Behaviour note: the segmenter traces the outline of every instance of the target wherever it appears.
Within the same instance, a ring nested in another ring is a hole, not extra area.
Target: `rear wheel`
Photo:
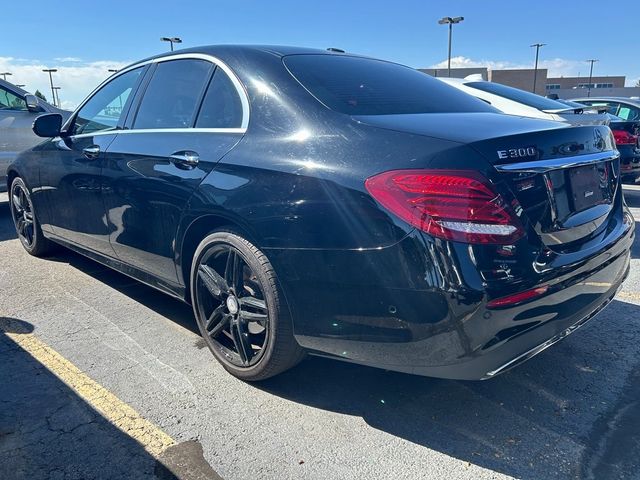
[[[200,244],[195,253],[191,273],[191,292],[194,311],[200,331],[211,351],[224,368],[236,377],[249,381],[263,380],[280,373],[298,363],[305,354],[294,339],[291,320],[278,287],[276,274],[268,259],[258,248],[236,233],[228,231],[217,231],[206,237]]]
[[[18,237],[26,251],[30,254],[36,256],[43,256],[51,252],[53,245],[43,234],[35,212],[29,191],[25,183],[20,177],[16,177],[12,182],[9,194],[11,212],[14,224]]]

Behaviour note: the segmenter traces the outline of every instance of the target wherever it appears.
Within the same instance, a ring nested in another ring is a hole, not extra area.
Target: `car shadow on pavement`
[[[0,317],[0,449],[0,479],[37,479],[80,478],[84,479],[147,478],[176,479],[172,472],[145,450],[141,444],[116,427],[87,403],[20,345],[14,338],[29,334],[34,330],[31,324],[14,318]]]
[[[414,443],[476,465],[519,478],[535,480],[546,478],[613,479],[638,478],[640,470],[640,348],[626,344],[634,335],[619,336],[626,328],[610,332],[612,322],[619,317],[635,323],[635,339],[640,333],[640,306],[615,301],[609,306],[607,318],[600,322],[596,320],[575,334],[522,366],[495,379],[483,382],[448,381],[390,372],[315,357],[311,357],[295,369],[256,385],[261,389],[295,402],[326,410],[360,417],[370,426]]]

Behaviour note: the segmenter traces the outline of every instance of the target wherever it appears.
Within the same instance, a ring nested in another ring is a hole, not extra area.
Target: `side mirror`
[[[61,132],[62,122],[62,115],[57,113],[51,113],[38,116],[35,120],[32,128],[34,133],[39,137],[50,138],[59,136]]]
[[[31,94],[27,94],[26,96],[25,94],[25,100],[27,108],[29,112],[38,112],[42,111],[42,109],[39,104],[38,99],[36,96]]]

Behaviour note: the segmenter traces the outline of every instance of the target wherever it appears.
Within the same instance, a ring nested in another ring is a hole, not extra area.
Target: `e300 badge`
[[[498,150],[497,153],[499,159],[508,159],[538,157],[538,151],[536,147],[521,147],[523,148],[518,148],[502,150]]]

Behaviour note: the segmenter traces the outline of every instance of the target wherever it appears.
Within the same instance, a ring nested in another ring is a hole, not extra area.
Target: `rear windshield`
[[[332,110],[351,115],[377,115],[455,112],[498,112],[494,108],[479,100],[414,69],[396,64],[378,60],[347,56],[315,54],[285,56],[284,63],[291,73],[315,98]]]
[[[551,110],[566,109],[567,105],[541,96],[533,93],[528,92],[515,88],[492,82],[471,82],[464,85],[503,97],[540,110]]]

